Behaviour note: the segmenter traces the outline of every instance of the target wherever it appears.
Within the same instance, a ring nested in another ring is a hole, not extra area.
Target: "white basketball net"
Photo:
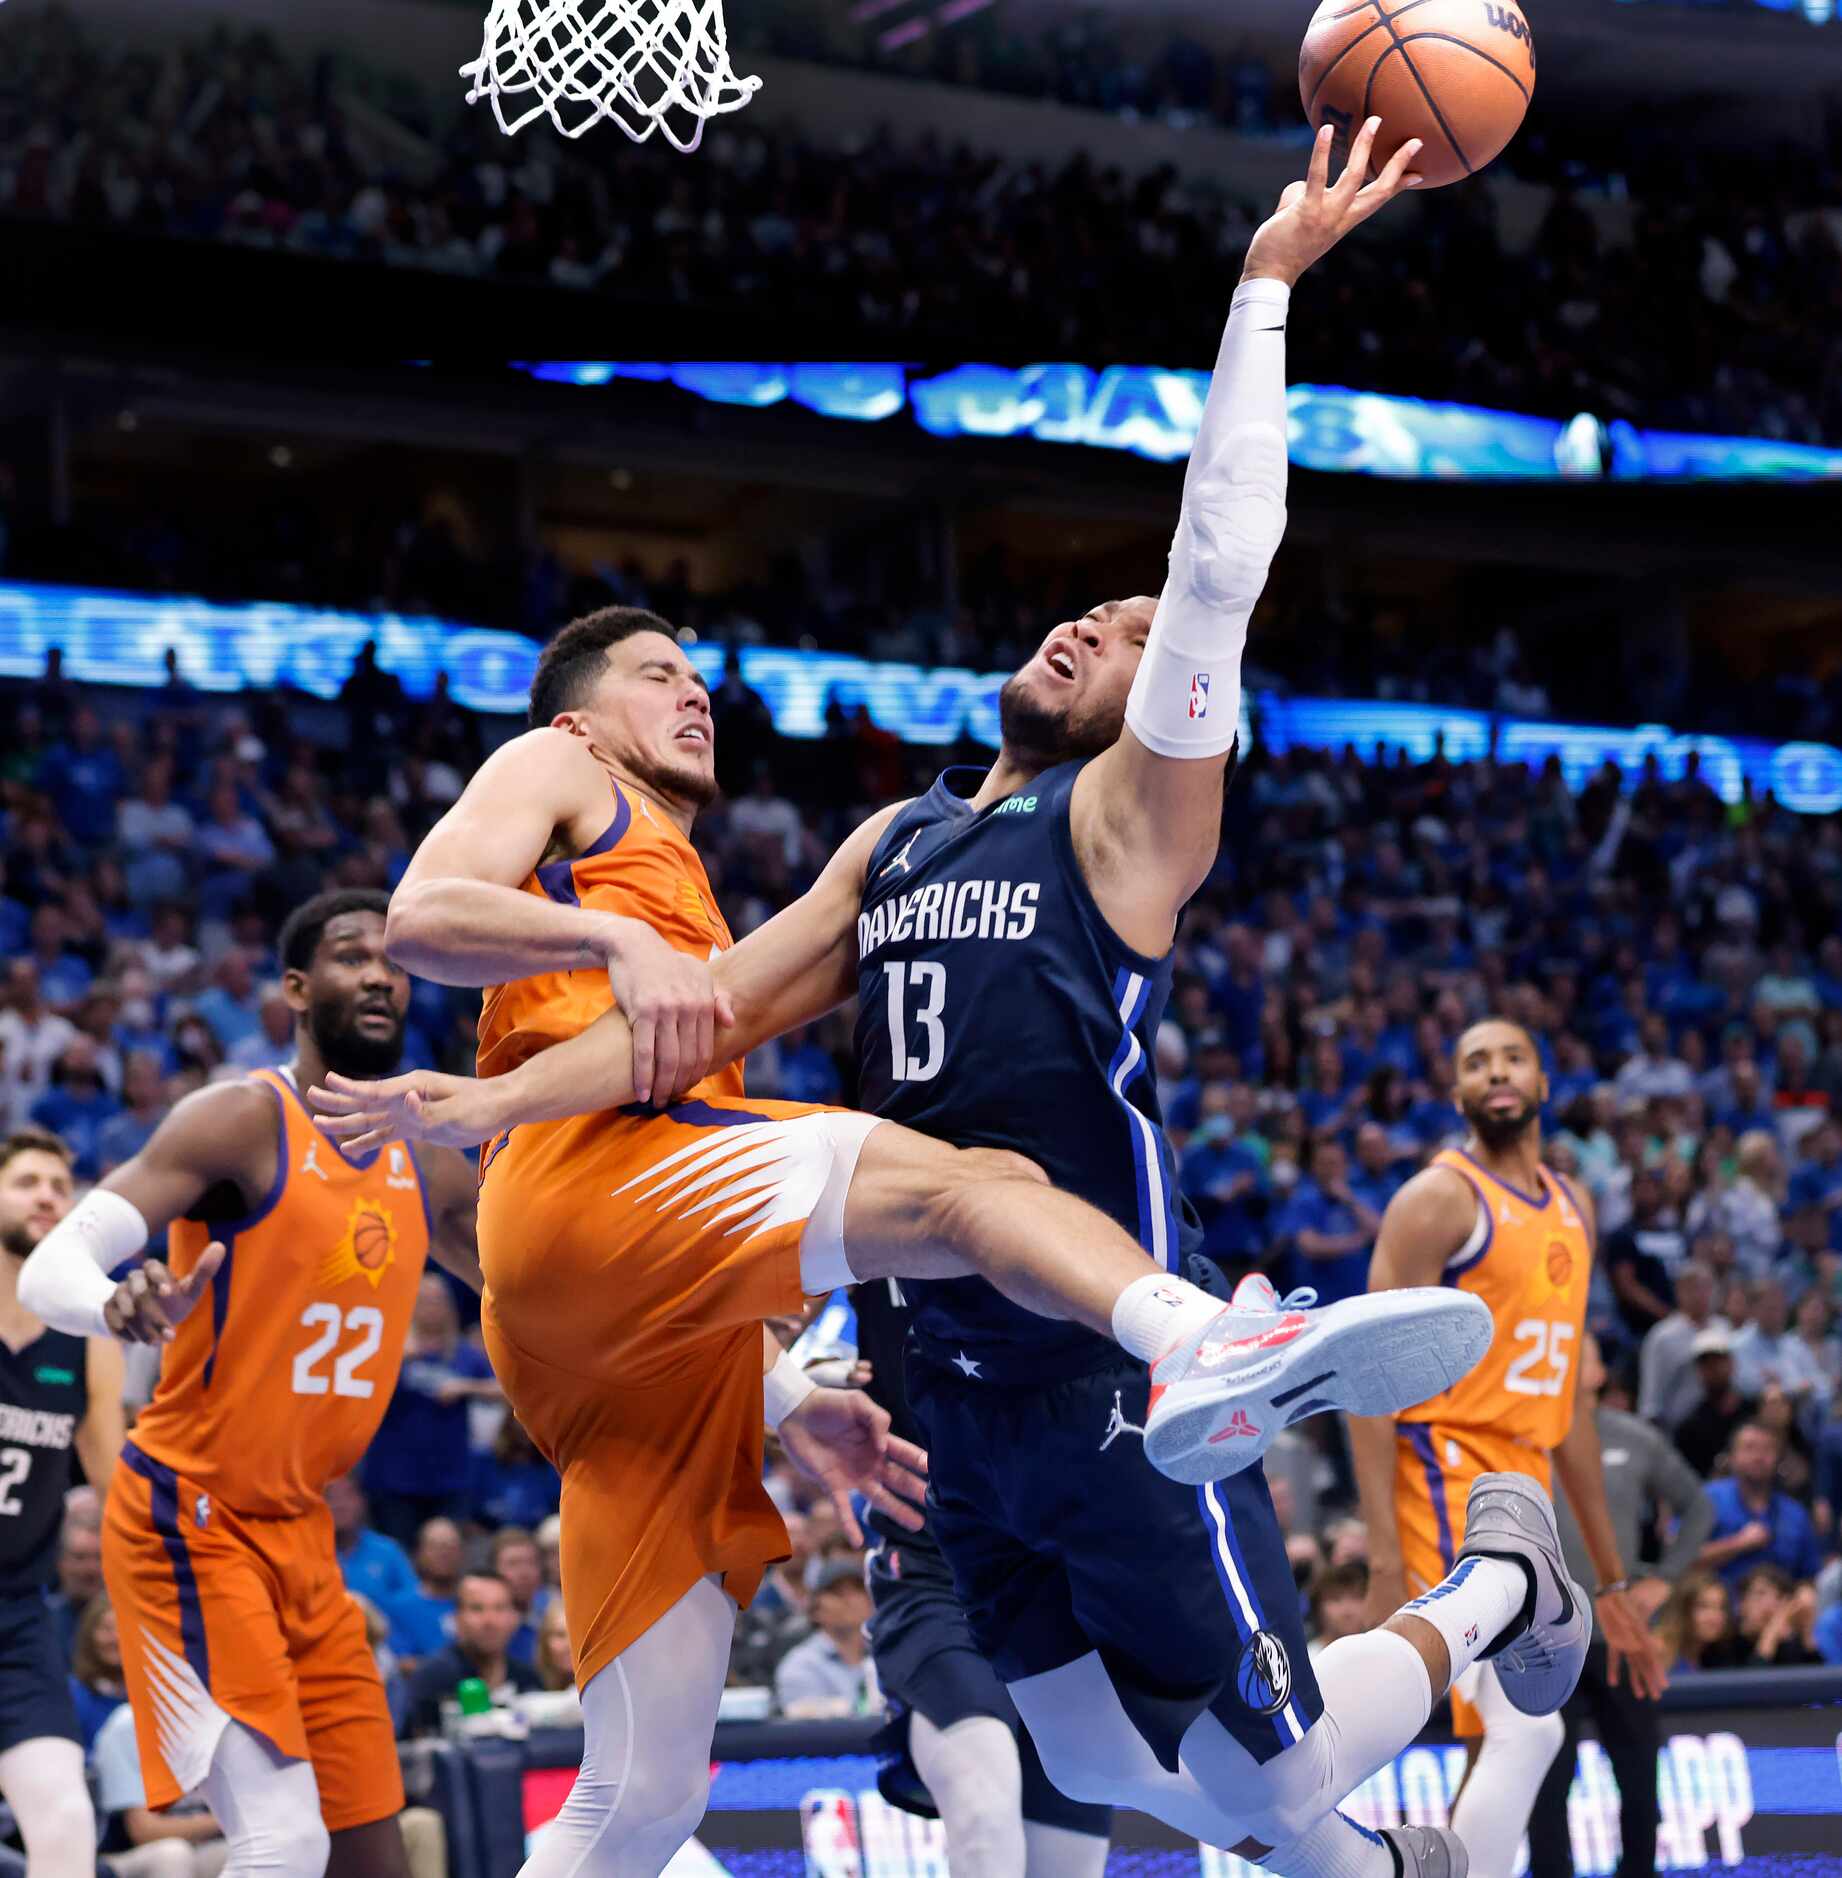
[[[640,143],[659,130],[681,152],[697,148],[707,118],[743,107],[760,87],[759,77],[737,77],[729,60],[722,0],[491,0],[480,57],[460,70],[473,80],[467,102],[489,97],[502,130],[511,135],[546,114],[560,134],[574,139],[605,118]]]

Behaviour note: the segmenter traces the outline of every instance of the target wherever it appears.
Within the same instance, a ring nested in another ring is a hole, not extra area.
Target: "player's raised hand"
[[[790,1461],[827,1490],[851,1544],[861,1546],[863,1535],[852,1508],[852,1495],[863,1494],[881,1513],[913,1531],[922,1529],[928,1464],[925,1452],[891,1433],[888,1413],[860,1391],[818,1387],[780,1421],[777,1435]]]
[[[177,1325],[184,1321],[207,1290],[228,1252],[224,1243],[212,1241],[185,1278],[176,1278],[162,1261],[147,1259],[117,1285],[114,1295],[104,1307],[104,1318],[112,1335],[129,1343],[162,1343],[172,1341]]]
[[[1644,1700],[1658,1699],[1669,1681],[1660,1640],[1648,1629],[1624,1591],[1608,1590],[1595,1599],[1595,1615],[1608,1652],[1607,1680],[1610,1687],[1618,1687],[1622,1664],[1633,1694]]]
[[[1273,216],[1254,234],[1247,256],[1242,278],[1277,278],[1290,285],[1348,233],[1406,190],[1418,186],[1421,177],[1411,167],[1422,146],[1418,138],[1406,141],[1379,174],[1369,181],[1370,155],[1382,120],[1371,116],[1357,131],[1343,172],[1333,185],[1329,178],[1335,132],[1327,125],[1314,141],[1307,179],[1288,185]]]
[[[352,1153],[370,1152],[395,1139],[422,1141],[443,1147],[466,1148],[487,1141],[499,1130],[490,1084],[479,1079],[420,1070],[381,1080],[358,1080],[329,1071],[323,1084],[314,1085],[306,1093],[324,1131]]]
[[[626,921],[619,949],[609,957],[607,970],[616,1003],[629,1022],[633,1041],[633,1076],[636,1101],[662,1107],[683,1096],[707,1075],[714,1054],[716,1026],[734,1024],[730,1001],[715,985],[709,962],[678,951],[657,933],[639,921]]]

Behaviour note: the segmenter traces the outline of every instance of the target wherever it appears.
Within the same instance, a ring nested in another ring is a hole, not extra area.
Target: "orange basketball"
[[[386,1259],[390,1248],[390,1231],[388,1226],[374,1214],[366,1214],[355,1223],[352,1233],[353,1254],[359,1266],[366,1271],[380,1270]]]
[[[1536,59],[1531,28],[1515,0],[1323,0],[1307,29],[1300,54],[1300,88],[1305,111],[1314,129],[1335,126],[1339,160],[1354,133],[1369,115],[1383,119],[1371,162],[1378,172],[1401,143],[1418,136],[1424,145],[1414,165],[1430,187],[1451,183],[1479,172],[1507,146],[1526,114],[1535,84]]]

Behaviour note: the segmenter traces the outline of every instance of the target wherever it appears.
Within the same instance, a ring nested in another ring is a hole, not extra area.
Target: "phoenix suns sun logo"
[[[342,1236],[324,1260],[319,1276],[321,1284],[338,1285],[355,1276],[363,1276],[375,1291],[394,1258],[398,1234],[390,1208],[375,1199],[355,1199]]]

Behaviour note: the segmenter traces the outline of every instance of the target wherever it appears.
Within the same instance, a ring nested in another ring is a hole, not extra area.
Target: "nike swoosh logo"
[[[1253,329],[1258,332],[1282,332],[1286,330],[1286,322],[1282,322],[1277,325]]]
[[[1544,1561],[1549,1563],[1550,1576],[1554,1579],[1562,1600],[1563,1608],[1559,1621],[1563,1625],[1571,1623],[1575,1615],[1575,1602],[1572,1596],[1571,1589],[1565,1575],[1556,1573],[1551,1561]]]

